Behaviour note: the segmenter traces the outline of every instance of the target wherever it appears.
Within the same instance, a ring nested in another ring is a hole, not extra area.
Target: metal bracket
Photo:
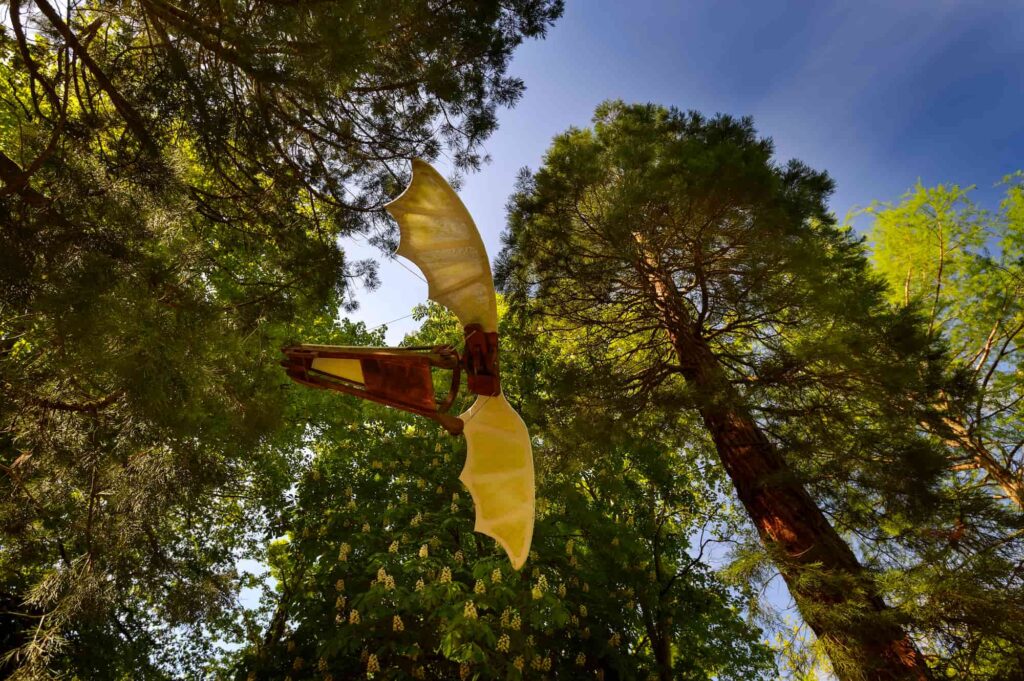
[[[467,374],[467,385],[470,392],[480,395],[496,396],[500,394],[499,354],[498,336],[496,332],[485,333],[479,323],[465,326],[465,343],[462,359],[462,364]]]

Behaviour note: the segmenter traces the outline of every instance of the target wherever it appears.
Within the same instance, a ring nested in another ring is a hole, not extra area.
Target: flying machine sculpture
[[[464,326],[464,346],[461,352],[451,345],[409,348],[374,348],[302,344],[284,348],[286,373],[295,381],[311,387],[336,390],[434,419],[452,435],[464,434],[467,444],[467,457],[460,478],[473,497],[476,515],[475,530],[493,537],[506,552],[514,568],[520,569],[528,555],[533,532],[535,499],[532,449],[527,428],[501,392],[496,295],[488,258],[476,225],[456,193],[438,172],[423,160],[412,160],[412,181],[399,197],[386,206],[401,230],[398,253],[418,266],[427,280],[429,297],[452,311]],[[448,413],[459,393],[464,372],[468,391],[478,397],[459,417]],[[437,399],[431,369],[452,371],[448,395]]]

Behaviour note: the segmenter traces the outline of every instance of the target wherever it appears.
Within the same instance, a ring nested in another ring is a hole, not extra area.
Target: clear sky
[[[827,170],[839,185],[830,206],[839,217],[874,200],[895,200],[916,182],[977,184],[977,200],[994,206],[999,192],[992,186],[1010,172],[1024,168],[1024,2],[949,1],[771,2],[737,1],[675,2],[668,0],[568,0],[565,14],[545,40],[526,43],[517,52],[510,71],[525,81],[528,90],[516,108],[499,112],[500,128],[484,146],[492,161],[465,180],[460,193],[477,223],[493,259],[505,221],[504,207],[520,167],[537,168],[552,137],[570,126],[586,126],[597,103],[610,98],[669,105],[704,112],[752,116],[760,134],[774,138],[779,160],[797,157],[813,167]],[[426,285],[398,264],[384,263],[378,292],[358,294],[361,309],[352,316],[373,326],[408,314],[414,305],[426,300]],[[416,323],[408,319],[389,325],[388,342],[397,343]],[[380,257],[377,253],[351,243],[352,257]]]

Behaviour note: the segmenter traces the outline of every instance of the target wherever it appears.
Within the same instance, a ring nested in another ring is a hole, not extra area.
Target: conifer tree
[[[1022,469],[1021,448],[1024,437],[1020,415],[1021,377],[1018,353],[1023,321],[1021,305],[1021,236],[1024,225],[1024,199],[1019,174],[1004,181],[1006,192],[998,211],[985,210],[971,201],[969,190],[957,186],[915,187],[896,204],[875,204],[865,212],[872,216],[873,262],[889,282],[892,303],[922,312],[929,335],[941,339],[949,350],[942,357],[948,378],[919,424],[950,452],[941,484],[946,508],[904,534],[905,539],[873,552],[878,565],[889,572],[890,596],[912,621],[939,676],[970,680],[1014,678],[1024,666],[1024,621],[1016,614],[1024,610],[1024,516],[1021,512]]]
[[[305,434],[285,418],[297,396],[283,390],[277,350],[287,338],[314,331],[343,342],[354,335],[333,325],[339,306],[353,305],[350,282],[373,283],[373,265],[346,260],[341,239],[354,234],[372,239],[381,201],[401,189],[406,158],[447,152],[464,169],[479,163],[479,143],[495,128],[497,108],[515,103],[524,85],[505,73],[512,51],[524,38],[541,36],[562,10],[559,0],[420,2],[249,2],[244,4],[139,0],[118,3],[11,0],[0,38],[0,538],[0,600],[4,605],[0,671],[35,680],[51,672],[85,678],[198,676],[219,632],[235,627],[236,558],[249,552],[291,483]]]
[[[510,225],[497,274],[514,307],[533,320],[538,333],[580,332],[588,341],[582,349],[619,384],[607,396],[651,408],[686,408],[700,418],[741,503],[786,582],[803,617],[825,647],[840,679],[926,679],[931,672],[897,612],[885,603],[882,588],[832,522],[848,518],[825,515],[826,504],[851,494],[845,487],[864,492],[860,510],[897,523],[920,511],[944,458],[915,432],[918,414],[910,394],[933,390],[929,340],[912,315],[891,311],[885,303],[885,286],[869,272],[861,243],[834,225],[824,203],[833,186],[828,176],[794,161],[778,166],[769,140],[757,138],[750,119],[706,118],[659,107],[607,103],[597,110],[592,129],[572,130],[556,138],[539,171],[525,174],[510,204]]]
[[[951,349],[949,368],[960,390],[940,396],[936,417],[926,422],[927,427],[956,451],[954,462],[959,470],[980,472],[978,483],[987,485],[1024,512],[1024,428],[1017,405],[1022,401],[1019,349],[1024,327],[1024,250],[1024,176],[1018,174],[1005,179],[1006,194],[997,213],[980,209],[969,197],[970,188],[940,185],[929,189],[919,184],[897,204],[876,204],[865,212],[874,218],[870,236],[874,247],[873,261],[890,282],[894,301],[923,310],[931,334],[945,339]]]

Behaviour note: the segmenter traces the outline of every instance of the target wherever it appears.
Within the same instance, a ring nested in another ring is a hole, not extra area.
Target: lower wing
[[[472,496],[476,510],[475,530],[492,537],[504,548],[514,568],[518,570],[526,561],[532,539],[535,507],[534,472],[531,442],[525,424],[503,395],[479,396],[471,407],[459,417],[464,421],[464,433],[467,443],[467,459],[460,477]]]

